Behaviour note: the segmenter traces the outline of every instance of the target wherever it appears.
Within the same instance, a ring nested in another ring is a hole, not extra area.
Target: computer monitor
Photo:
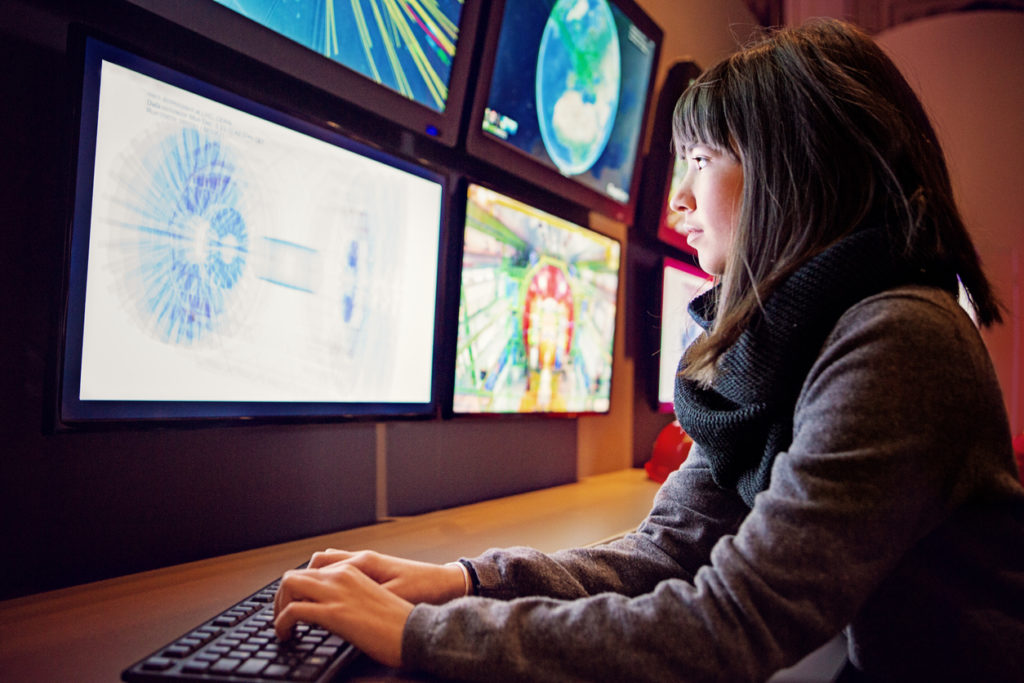
[[[703,331],[689,314],[687,308],[690,300],[712,287],[712,278],[698,267],[666,256],[662,265],[662,297],[660,321],[660,343],[658,351],[659,369],[657,387],[658,405],[660,412],[672,412],[676,377],[679,363],[684,351]]]
[[[686,160],[675,153],[672,136],[672,118],[675,105],[684,91],[700,73],[699,67],[690,60],[675,62],[670,68],[659,92],[651,134],[651,140],[643,171],[643,178],[641,192],[642,200],[637,207],[636,234],[642,239],[649,242],[659,242],[691,255],[697,254],[687,243],[681,228],[681,216],[670,208],[670,202],[686,170]]]
[[[350,103],[451,147],[458,141],[469,81],[482,0],[440,0],[398,3],[369,0],[334,2],[319,0],[194,0],[185,3],[163,0],[129,0],[135,4],[239,52],[322,89]]]
[[[468,127],[466,143],[468,152],[574,201],[627,224],[632,222],[639,182],[638,166],[662,36],[660,28],[631,0],[506,0],[494,3],[482,52],[481,77]]]
[[[609,411],[621,246],[616,240],[484,186],[469,183],[467,195],[454,375],[452,414],[526,414],[573,415]]]
[[[197,420],[223,418],[317,419],[434,414],[437,403],[433,371],[439,256],[447,179],[443,173],[364,147],[325,127],[279,112],[90,36],[84,40],[82,89],[66,291],[59,420],[66,424],[136,420]]]

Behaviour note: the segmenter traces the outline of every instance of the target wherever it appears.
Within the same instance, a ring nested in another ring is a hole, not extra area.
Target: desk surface
[[[70,680],[105,683],[118,682],[121,670],[279,577],[286,570],[305,562],[313,552],[324,548],[369,549],[424,561],[441,562],[478,555],[489,547],[528,545],[547,552],[596,542],[628,532],[645,517],[658,486],[640,468],[590,477],[580,482],[410,517],[399,518],[368,526],[0,602],[0,676],[5,682]]]

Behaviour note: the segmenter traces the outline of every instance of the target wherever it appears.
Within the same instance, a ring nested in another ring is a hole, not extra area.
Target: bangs
[[[699,144],[707,145],[719,150],[726,151],[738,157],[726,113],[727,103],[731,98],[728,96],[724,70],[719,68],[704,73],[685,90],[676,105],[673,116],[673,143],[675,154],[682,156],[685,150]]]

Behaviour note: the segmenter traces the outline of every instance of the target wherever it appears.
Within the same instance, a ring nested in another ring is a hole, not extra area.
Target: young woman
[[[1024,492],[1017,481],[1000,389],[975,325],[956,301],[961,282],[980,326],[999,322],[999,309],[956,208],[942,152],[920,104],[889,59],[868,37],[845,23],[827,21],[773,33],[706,72],[682,97],[675,114],[675,138],[689,168],[674,202],[703,269],[718,276],[716,288],[692,302],[690,311],[707,332],[686,351],[675,390],[677,418],[696,443],[687,461],[660,489],[650,515],[633,534],[601,547],[546,554],[520,547],[494,551],[442,567],[369,553],[328,551],[314,555],[308,570],[287,573],[277,597],[276,629],[283,638],[298,619],[328,626],[380,661],[448,677],[485,680],[764,680],[846,629],[850,649],[846,675],[855,680],[1024,680]]]

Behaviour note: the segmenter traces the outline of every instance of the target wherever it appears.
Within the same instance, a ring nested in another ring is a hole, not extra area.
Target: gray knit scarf
[[[674,405],[679,424],[707,455],[714,480],[720,487],[736,490],[748,506],[753,507],[755,495],[768,487],[772,465],[777,454],[789,447],[793,436],[793,415],[799,391],[826,338],[842,314],[856,302],[887,289],[912,282],[937,282],[922,270],[908,267],[890,256],[889,240],[881,229],[865,229],[844,238],[804,264],[773,292],[733,346],[720,357],[716,379],[709,388],[677,376]],[[714,320],[717,291],[713,289],[692,300],[688,312],[707,331]]]

